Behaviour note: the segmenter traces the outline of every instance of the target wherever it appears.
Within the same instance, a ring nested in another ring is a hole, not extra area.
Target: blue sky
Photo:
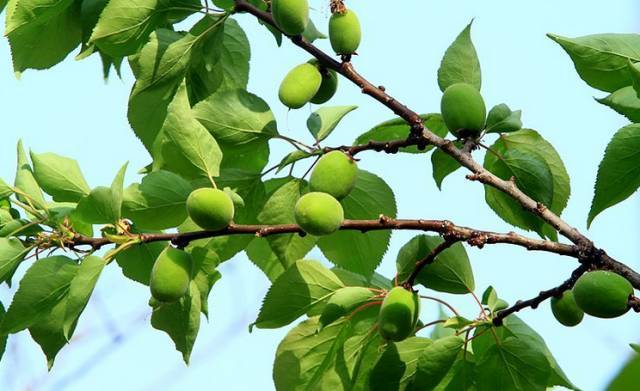
[[[406,0],[399,2],[351,1],[347,4],[360,14],[364,40],[354,63],[358,70],[375,84],[383,84],[389,92],[418,112],[438,111],[440,96],[435,77],[443,51],[473,17],[473,35],[483,70],[483,94],[488,106],[504,102],[523,111],[524,126],[538,130],[559,151],[572,178],[572,195],[563,217],[578,228],[584,231],[597,167],[608,140],[627,120],[594,101],[592,96],[602,96],[579,79],[567,55],[544,35],[549,32],[572,36],[604,32],[637,32],[640,26],[638,5],[632,0],[621,0],[613,3],[566,0],[561,2],[463,1]],[[148,289],[124,278],[115,265],[103,274],[95,295],[80,322],[74,341],[62,351],[52,372],[47,374],[44,358],[25,332],[11,337],[0,371],[0,382],[5,389],[80,390],[124,389],[131,390],[210,388],[229,390],[272,389],[271,369],[275,348],[287,330],[257,330],[249,334],[246,326],[254,319],[269,281],[241,254],[221,267],[223,277],[211,293],[211,321],[203,323],[189,368],[185,367],[167,336],[149,327]],[[4,39],[0,43],[0,112],[3,118],[0,151],[0,177],[13,180],[16,142],[21,137],[27,146],[37,152],[52,151],[78,160],[91,186],[108,184],[124,162],[129,161],[128,183],[137,179],[135,172],[151,160],[128,126],[125,107],[133,80],[129,71],[104,83],[96,56],[77,63],[71,59],[45,72],[26,71],[20,81],[13,77],[8,44]],[[401,218],[447,218],[459,224],[500,231],[512,230],[484,205],[482,186],[466,181],[461,171],[446,179],[441,193],[435,186],[427,157],[365,153],[359,167],[378,173],[394,188]],[[609,322],[588,317],[578,328],[563,328],[553,320],[547,304],[537,310],[523,312],[521,316],[541,334],[570,378],[585,390],[600,390],[631,352],[626,343],[638,341],[637,319],[633,313]],[[507,301],[527,298],[562,281],[575,266],[574,259],[527,252],[519,248],[489,246],[482,250],[469,249],[479,292],[491,283]],[[309,57],[288,43],[277,49],[270,34],[247,15],[238,18],[252,41],[252,61],[250,90],[268,101],[276,115],[281,133],[309,141],[305,123],[309,108],[288,113],[276,98],[279,81],[289,69]],[[587,234],[613,256],[635,267],[640,266],[637,239],[640,227],[636,197],[600,215]],[[377,123],[392,118],[392,114],[343,81],[331,105],[356,104],[360,108],[348,116],[326,143],[332,145],[348,143]],[[416,233],[394,233],[388,253],[379,270],[392,276],[398,248]],[[312,1],[312,19],[325,32],[328,15],[325,1]],[[476,311],[469,297],[446,297],[470,315]],[[272,158],[277,161],[290,148],[285,143],[273,141]],[[433,319],[436,308],[425,304],[422,319]],[[7,305],[13,292],[2,286],[0,298]],[[329,50],[328,41],[319,45]]]

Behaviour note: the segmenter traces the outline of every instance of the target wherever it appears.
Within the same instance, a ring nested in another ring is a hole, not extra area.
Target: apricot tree
[[[67,344],[105,266],[120,267],[125,276],[150,287],[151,326],[168,334],[187,363],[198,333],[201,315],[208,315],[207,297],[220,276],[217,267],[243,251],[273,283],[252,327],[266,329],[287,326],[305,316],[281,342],[275,354],[273,377],[277,390],[327,389],[336,390],[543,390],[554,385],[575,389],[539,335],[513,313],[549,302],[560,326],[577,326],[585,315],[610,319],[640,308],[634,289],[640,288],[640,275],[596,246],[589,238],[560,217],[569,200],[570,178],[559,155],[537,130],[523,128],[521,113],[499,103],[488,110],[481,95],[481,69],[468,25],[445,52],[437,77],[442,96],[441,113],[417,113],[357,72],[352,61],[364,35],[357,14],[342,0],[330,0],[331,15],[327,29],[333,54],[320,50],[313,41],[326,38],[310,19],[307,0],[123,0],[2,0],[15,73],[53,67],[79,46],[78,59],[100,55],[106,78],[126,61],[135,76],[126,116],[153,161],[141,170],[139,183],[124,186],[125,164],[109,185],[90,188],[75,160],[52,153],[27,153],[18,141],[15,180],[0,180],[0,281],[10,284],[17,269],[26,270],[10,305],[0,312],[0,335],[4,344],[8,335],[28,329],[52,366],[57,353]],[[572,39],[549,34],[570,56],[580,77],[591,86],[611,94],[599,100],[634,122],[615,133],[600,164],[588,225],[602,212],[634,194],[640,184],[639,158],[640,142],[640,34],[601,34]],[[362,134],[350,145],[327,146],[324,142],[354,106],[321,106],[312,113],[307,122],[311,143],[283,134],[267,102],[247,90],[249,74],[249,40],[233,17],[242,13],[252,15],[279,44],[293,44],[310,56],[309,62],[293,66],[279,86],[279,101],[291,109],[330,102],[342,83],[350,83],[396,116]],[[434,178],[439,188],[446,176],[464,168],[469,180],[484,185],[486,204],[508,224],[533,234],[493,232],[417,215],[415,219],[397,219],[394,192],[379,175],[359,169],[355,161],[366,158],[364,152],[430,154]],[[577,268],[563,280],[530,299],[502,298],[489,286],[478,296],[466,248],[503,244],[575,258]],[[395,229],[421,232],[399,250],[395,277],[375,273]],[[442,298],[423,295],[424,290],[469,296],[477,301],[479,314],[462,314]],[[284,139],[293,149],[270,168],[269,141]],[[422,319],[420,309],[422,300],[435,301],[447,311],[442,319]],[[322,262],[304,258],[317,245],[326,259]],[[293,165],[308,167],[302,176],[292,176]]]

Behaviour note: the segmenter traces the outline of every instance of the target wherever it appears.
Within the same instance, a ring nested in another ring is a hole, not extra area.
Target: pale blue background
[[[584,231],[598,162],[612,134],[627,121],[594,101],[591,96],[602,96],[579,80],[568,57],[544,33],[551,32],[572,36],[603,32],[637,32],[640,26],[637,1],[625,0],[613,2],[555,1],[411,1],[349,1],[349,5],[359,13],[365,34],[359,57],[353,59],[357,68],[375,84],[384,84],[389,92],[419,112],[438,111],[440,95],[435,75],[444,50],[471,18],[475,18],[473,33],[483,69],[483,95],[489,105],[505,102],[514,108],[524,108],[524,124],[539,131],[557,147],[572,177],[572,196],[563,217]],[[10,390],[182,390],[187,389],[272,390],[271,367],[276,346],[287,330],[258,330],[249,335],[247,325],[253,320],[269,282],[243,255],[221,266],[223,277],[211,293],[211,323],[203,322],[189,368],[185,367],[168,338],[148,325],[147,289],[122,277],[115,264],[106,271],[70,345],[62,351],[52,372],[48,374],[40,350],[24,332],[12,337],[0,368],[0,388]],[[96,56],[82,62],[68,61],[46,72],[27,71],[19,82],[13,77],[7,41],[0,40],[0,110],[1,116],[0,177],[13,180],[16,141],[20,138],[36,152],[51,151],[78,159],[91,186],[108,184],[124,161],[129,161],[128,183],[136,179],[134,173],[151,160],[131,131],[126,119],[126,104],[133,78],[127,69],[122,81],[114,77],[105,85]],[[360,166],[383,176],[396,191],[400,217],[448,218],[459,224],[503,231],[512,229],[495,216],[484,203],[482,186],[466,181],[460,171],[446,180],[442,194],[433,183],[429,161],[425,156],[364,154]],[[627,343],[638,340],[638,318],[633,313],[609,322],[588,318],[577,328],[562,328],[552,318],[546,304],[537,311],[523,311],[522,317],[544,336],[564,370],[584,390],[601,390],[630,353]],[[562,281],[576,264],[574,260],[502,246],[489,246],[483,250],[469,249],[479,292],[491,282],[508,301],[531,296]],[[250,90],[267,99],[278,118],[281,131],[294,137],[309,139],[305,126],[308,107],[288,114],[276,97],[277,85],[287,69],[309,58],[287,42],[278,50],[270,34],[250,17],[238,17],[253,44]],[[588,235],[617,258],[638,268],[638,202],[634,198],[599,216]],[[347,143],[377,123],[393,115],[344,81],[332,104],[360,104],[327,142],[332,145]],[[415,233],[397,232],[380,270],[392,276],[396,252]],[[326,1],[312,1],[314,19],[325,32],[328,15]],[[471,317],[477,310],[469,297],[450,298]],[[278,159],[290,147],[274,141],[273,155]],[[426,304],[423,319],[433,319],[435,307]],[[0,298],[7,305],[12,291],[2,286]],[[328,50],[328,41],[319,44]]]

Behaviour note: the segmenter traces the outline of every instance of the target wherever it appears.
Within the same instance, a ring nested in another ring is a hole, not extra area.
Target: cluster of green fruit
[[[555,318],[562,324],[570,327],[575,326],[581,322],[585,313],[600,318],[614,318],[625,314],[630,308],[628,302],[633,293],[633,288],[629,281],[623,277],[612,272],[599,270],[586,273],[577,280],[572,290],[567,290],[559,297],[551,298],[551,308]]]
[[[292,109],[299,109],[308,103],[323,104],[333,97],[337,89],[338,79],[335,71],[324,67],[315,59],[295,67],[284,78],[279,89],[279,97],[282,103]],[[329,37],[333,50],[339,55],[349,55],[355,53],[361,41],[361,30],[358,18],[353,11],[343,8],[332,15],[329,22]],[[289,35],[293,36],[303,34],[309,22],[309,8],[307,0],[271,0],[271,10],[274,21],[280,30]]]
[[[417,294],[398,285],[390,290],[383,299],[378,318],[378,331],[385,340],[396,341],[402,341],[414,333],[418,322],[419,310],[419,298]],[[323,328],[340,318],[348,315],[370,304],[378,304],[379,296],[369,288],[363,287],[346,287],[336,291],[328,301],[319,319],[319,329]]]
[[[310,192],[302,196],[296,203],[294,212],[296,221],[303,231],[309,234],[318,236],[331,234],[339,229],[344,219],[344,212],[339,200],[349,195],[355,185],[357,174],[357,165],[351,157],[341,151],[335,150],[326,154],[319,159],[311,175],[309,182]]]
[[[160,253],[153,266],[150,278],[150,286],[152,297],[159,302],[173,302],[183,297],[188,291],[193,272],[193,261],[190,254],[182,250],[169,246]],[[186,206],[189,217],[200,227],[207,230],[216,231],[225,228],[232,222],[235,211],[234,204],[230,196],[222,190],[210,188],[200,188],[191,193],[186,202]]]

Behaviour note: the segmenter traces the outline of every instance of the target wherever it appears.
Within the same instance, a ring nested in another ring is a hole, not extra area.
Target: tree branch
[[[288,36],[294,44],[313,56],[324,66],[334,70],[361,88],[362,92],[380,102],[394,113],[405,120],[411,127],[410,137],[403,141],[398,140],[399,146],[405,146],[403,142],[415,143],[421,145],[434,145],[452,157],[471,172],[468,179],[477,181],[497,189],[512,197],[526,210],[538,216],[565,237],[579,247],[580,256],[578,257],[582,262],[591,264],[597,267],[611,270],[627,278],[635,287],[640,288],[640,280],[635,272],[625,265],[611,258],[602,250],[596,247],[593,242],[576,229],[568,224],[544,205],[534,200],[518,188],[515,183],[509,180],[504,180],[491,173],[473,159],[471,152],[474,148],[467,142],[462,149],[456,147],[454,143],[438,136],[425,127],[420,116],[387,93],[384,87],[376,86],[357,73],[349,61],[338,62],[334,58],[307,41],[301,36]],[[279,30],[275,24],[270,13],[261,10],[244,0],[235,0],[235,11],[247,12],[264,22]],[[381,146],[376,141],[368,146],[355,146],[353,152],[357,152],[379,148],[381,151],[392,152],[395,148],[394,142],[388,142]],[[348,56],[342,60],[349,60]]]
[[[552,297],[561,295],[565,291],[572,288],[579,277],[588,270],[588,266],[583,264],[573,271],[569,279],[568,279],[558,286],[548,290],[542,291],[535,297],[527,300],[519,300],[512,306],[498,312],[492,321],[495,326],[499,326],[502,325],[504,318],[527,307],[530,307],[535,310],[539,305],[539,304]]]
[[[394,219],[382,215],[378,220],[345,220],[339,230],[353,230],[363,232],[382,230],[412,230],[438,233],[450,241],[462,241],[481,249],[484,245],[501,243],[519,246],[531,251],[542,251],[575,258],[584,262],[583,258],[584,254],[579,246],[559,243],[547,240],[535,239],[520,235],[514,232],[502,233],[481,230],[457,225],[447,220],[424,220]],[[220,231],[198,231],[182,233],[153,233],[135,235],[131,238],[143,243],[162,241],[168,241],[179,247],[185,247],[191,242],[196,240],[221,236],[236,235],[253,235],[257,237],[265,237],[279,234],[296,233],[302,235],[306,235],[299,226],[292,224],[268,225],[232,225]],[[112,240],[102,237],[91,237],[78,234],[67,244],[72,248],[80,246],[91,246],[94,251],[108,245],[116,243]],[[625,276],[636,288],[640,288],[640,275],[628,267],[611,259],[604,253],[603,258],[610,259],[602,268],[606,268]]]
[[[410,288],[415,285],[415,280],[424,267],[434,262],[435,258],[442,252],[457,242],[457,240],[450,240],[445,235],[445,240],[437,246],[432,249],[427,255],[416,263],[413,270],[406,280],[402,285]]]

